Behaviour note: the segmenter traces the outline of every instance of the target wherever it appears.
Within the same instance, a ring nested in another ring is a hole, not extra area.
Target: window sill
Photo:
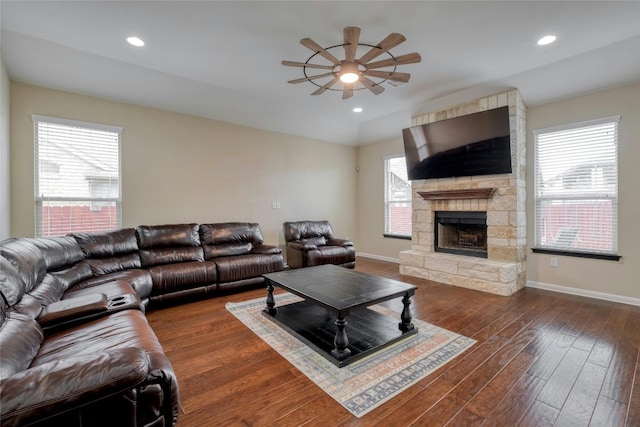
[[[555,255],[576,257],[596,259],[612,261],[620,261],[621,255],[609,254],[589,253],[583,252],[568,251],[556,249],[536,248],[531,248],[533,253],[538,253]]]
[[[383,234],[383,237],[388,238],[392,238],[404,240],[411,240],[411,236],[400,235],[390,234]]]

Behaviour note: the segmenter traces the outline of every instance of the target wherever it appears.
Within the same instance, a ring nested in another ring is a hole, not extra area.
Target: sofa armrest
[[[52,303],[45,307],[36,320],[38,321],[43,328],[50,327],[50,326],[88,317],[101,313],[106,312],[108,308],[108,301],[107,296],[101,293],[95,293],[62,300]]]
[[[252,254],[264,254],[268,255],[275,254],[281,254],[282,252],[280,248],[275,246],[263,244],[257,244],[259,245],[254,245],[251,251]]]
[[[327,240],[327,245],[330,246],[343,246],[341,247],[353,246],[353,242],[349,240],[336,238],[332,238]]]
[[[180,398],[179,394],[178,381],[176,377],[172,366],[169,360],[164,353],[156,351],[150,351],[146,353],[150,363],[150,371],[147,377],[147,381],[154,383],[161,384],[165,396],[165,400],[163,409],[165,413],[165,426],[170,427],[176,427],[178,415],[180,411]]]
[[[145,381],[149,372],[149,358],[144,350],[136,348],[122,348],[85,356],[78,356],[48,363],[25,370],[0,381],[0,423],[4,426],[25,425],[87,404],[131,388]]]

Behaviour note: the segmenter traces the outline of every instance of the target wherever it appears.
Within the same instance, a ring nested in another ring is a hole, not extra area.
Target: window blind
[[[71,232],[89,232],[104,231],[121,228],[121,215],[120,142],[121,128],[49,117],[33,115],[35,143],[35,184],[36,236],[53,236],[64,235]]]
[[[535,131],[535,244],[537,248],[573,252],[600,254],[613,254],[617,253],[618,215],[618,130],[619,116],[592,121]]]
[[[412,233],[412,188],[411,183],[408,179],[405,158],[404,156],[391,156],[384,159],[385,187],[385,234],[389,235],[410,237]]]

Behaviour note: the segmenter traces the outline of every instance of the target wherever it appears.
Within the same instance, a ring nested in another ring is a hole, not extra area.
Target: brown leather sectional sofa
[[[176,426],[179,409],[179,392],[173,369],[144,314],[145,308],[163,302],[230,292],[265,283],[262,274],[283,270],[283,257],[279,248],[264,244],[258,223],[220,223],[216,224],[180,224],[147,226],[93,234],[78,233],[63,237],[41,238],[14,238],[0,242],[0,426]]]

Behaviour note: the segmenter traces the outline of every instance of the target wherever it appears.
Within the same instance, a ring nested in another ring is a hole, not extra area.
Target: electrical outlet
[[[276,202],[276,209],[280,209],[281,207],[280,202]]]
[[[558,258],[556,257],[551,257],[550,260],[550,266],[553,267],[557,267],[558,265]]]
[[[272,204],[272,209],[276,209],[278,208],[277,206],[277,202],[273,201]]]

